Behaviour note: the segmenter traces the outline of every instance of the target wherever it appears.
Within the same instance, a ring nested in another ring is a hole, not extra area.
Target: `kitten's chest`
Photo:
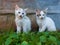
[[[15,21],[17,25],[21,26],[24,25],[24,20],[22,19],[23,20],[16,19]]]
[[[38,20],[37,23],[41,29],[44,25],[46,25],[46,24],[45,20]]]

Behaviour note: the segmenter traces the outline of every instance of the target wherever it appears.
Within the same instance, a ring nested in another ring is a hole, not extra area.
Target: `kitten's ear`
[[[20,8],[19,7],[16,3],[15,8],[16,10]]]
[[[23,10],[27,11],[29,9],[27,8]]]
[[[40,10],[38,9],[36,9],[36,15],[39,14],[40,14]]]
[[[44,13],[47,13],[48,8],[47,7],[44,11],[43,9]]]

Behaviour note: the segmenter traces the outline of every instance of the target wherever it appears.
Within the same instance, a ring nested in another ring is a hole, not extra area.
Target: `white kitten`
[[[39,32],[41,32],[45,31],[46,27],[48,30],[49,31],[56,31],[55,23],[54,22],[51,18],[46,16],[47,10],[46,8],[45,10],[39,11],[41,10],[36,10],[36,20],[39,27]]]
[[[17,5],[15,7],[15,21],[17,28],[17,33],[22,31],[20,30],[23,29],[23,32],[27,32],[31,30],[31,23],[30,19],[26,16],[26,11],[27,9],[18,8],[20,7]]]

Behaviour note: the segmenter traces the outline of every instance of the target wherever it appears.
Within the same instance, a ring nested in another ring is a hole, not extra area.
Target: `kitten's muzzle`
[[[39,18],[42,19],[44,19],[44,17]]]
[[[21,16],[20,14],[19,18],[23,18],[22,14]]]
[[[23,18],[22,17],[21,14],[19,17]]]
[[[43,17],[40,18],[43,19]]]

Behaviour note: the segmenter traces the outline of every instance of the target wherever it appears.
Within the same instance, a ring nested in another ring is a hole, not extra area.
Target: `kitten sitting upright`
[[[20,7],[17,5],[15,7],[15,21],[17,28],[17,34],[19,31],[20,33],[23,28],[23,32],[27,32],[26,33],[31,30],[31,23],[30,19],[26,16],[26,11],[27,9],[18,8]]]
[[[54,22],[51,18],[46,16],[47,10],[49,8],[44,9],[46,10],[43,10],[39,11],[41,10],[36,10],[36,20],[39,27],[39,32],[42,32],[46,30],[47,29],[49,31],[56,31],[55,23]]]

